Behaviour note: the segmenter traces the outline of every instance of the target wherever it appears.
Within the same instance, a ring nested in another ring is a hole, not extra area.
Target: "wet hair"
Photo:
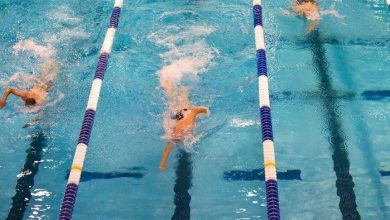
[[[27,98],[25,99],[25,103],[27,106],[31,105],[35,105],[36,104],[36,100],[33,98]]]
[[[317,4],[316,0],[297,0],[297,3],[301,4],[306,3],[310,3]]]
[[[182,120],[180,119],[184,118],[184,116],[180,110],[179,112],[175,113],[171,116],[171,119],[178,120]]]
[[[185,108],[179,111],[174,113],[171,117],[171,119],[178,120],[180,120],[184,118],[184,116],[182,112],[185,111],[189,110],[186,108]]]

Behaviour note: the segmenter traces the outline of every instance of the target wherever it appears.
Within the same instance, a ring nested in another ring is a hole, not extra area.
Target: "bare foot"
[[[161,172],[162,171],[166,170],[167,166],[167,164],[165,163],[161,163],[159,169],[160,167]]]
[[[6,102],[4,102],[0,101],[0,109],[2,109],[6,104]]]

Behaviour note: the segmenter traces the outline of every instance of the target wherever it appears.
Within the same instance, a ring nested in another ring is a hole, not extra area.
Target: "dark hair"
[[[28,105],[35,105],[36,104],[36,100],[33,98],[26,98],[25,100],[25,104]]]
[[[316,0],[297,0],[298,3],[301,4],[308,2],[309,3],[317,4]]]
[[[171,119],[178,120],[180,120],[184,117],[182,112],[181,111],[177,113],[176,113],[171,116]]]

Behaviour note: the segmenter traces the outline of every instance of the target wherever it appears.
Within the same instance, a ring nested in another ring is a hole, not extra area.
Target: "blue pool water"
[[[79,219],[185,219],[189,216],[193,219],[266,219],[264,183],[261,171],[263,161],[258,110],[256,63],[253,27],[252,2],[243,0],[219,1],[174,0],[170,1],[137,0],[124,2],[122,13],[102,91],[73,217]],[[324,12],[318,30],[309,35],[303,34],[308,22],[283,12],[291,4],[287,1],[264,1],[264,18],[277,165],[279,173],[279,190],[281,214],[282,219],[341,219],[357,213],[363,219],[390,219],[390,166],[389,162],[390,102],[389,76],[390,53],[390,16],[384,0],[324,0],[319,3]],[[4,1],[0,2],[0,67],[0,90],[4,91],[9,85],[27,89],[31,84],[29,76],[39,76],[39,65],[52,56],[60,65],[60,73],[44,110],[35,113],[24,107],[22,102],[13,97],[9,99],[7,107],[0,111],[0,219],[57,219],[91,83],[112,7],[114,1],[58,1]],[[177,75],[184,74],[185,84],[190,87],[190,99],[193,104],[208,106],[211,112],[210,116],[198,120],[196,134],[201,137],[189,150],[175,149],[170,156],[167,171],[161,172],[158,168],[164,146],[162,121],[167,100],[159,84],[159,74],[163,71],[175,71]],[[24,128],[26,123],[37,117],[42,118],[40,123]],[[339,14],[329,13],[333,7]]]

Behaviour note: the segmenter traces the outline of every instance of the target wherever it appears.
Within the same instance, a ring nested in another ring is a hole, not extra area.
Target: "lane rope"
[[[99,59],[92,85],[83,121],[79,138],[69,176],[61,207],[59,219],[62,220],[70,220],[72,217],[73,210],[77,194],[78,187],[83,167],[85,157],[94,121],[102,84],[108,63],[108,59],[111,52],[115,34],[118,26],[121,9],[123,4],[123,0],[115,0],[114,8],[113,8],[110,20],[100,53]]]
[[[260,116],[262,133],[264,165],[266,189],[267,211],[268,219],[276,220],[280,219],[280,214],[278,193],[277,178],[275,156],[273,138],[272,121],[271,116],[269,92],[269,88],[267,72],[266,59],[265,41],[262,16],[262,11],[261,0],[253,0],[254,27],[257,59],[257,68],[259,91]]]

